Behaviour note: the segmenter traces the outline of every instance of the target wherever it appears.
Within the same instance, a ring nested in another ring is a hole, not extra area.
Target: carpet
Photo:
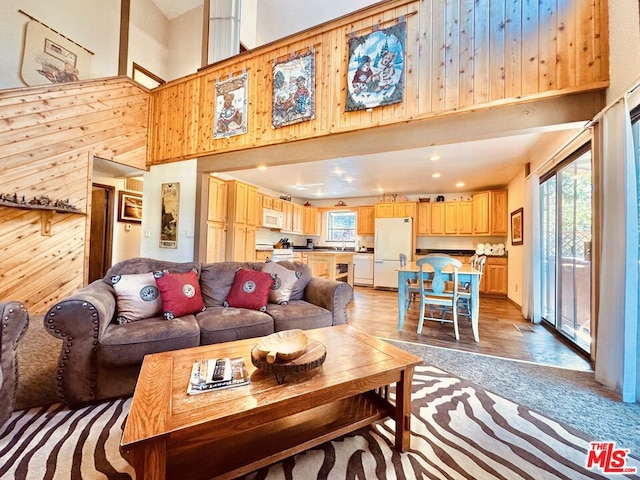
[[[411,450],[401,454],[393,450],[394,421],[382,421],[247,475],[245,480],[308,479],[410,479],[417,478],[440,479],[537,479],[640,478],[637,474],[604,476],[600,467],[586,468],[587,456],[592,438],[581,432],[430,365],[416,367],[412,389]],[[120,456],[118,446],[130,399],[121,399],[73,410],[60,405],[16,411],[0,430],[0,478],[6,478],[123,479],[134,478],[131,468]],[[626,457],[626,468],[640,468],[640,460]]]
[[[630,449],[631,453],[640,458],[640,403],[622,403],[620,395],[596,382],[594,372],[579,371],[478,354],[408,342],[388,341],[423,358],[426,363],[434,365],[451,374],[470,381],[515,402],[526,406],[560,422],[567,424],[599,440],[616,442],[619,446]]]

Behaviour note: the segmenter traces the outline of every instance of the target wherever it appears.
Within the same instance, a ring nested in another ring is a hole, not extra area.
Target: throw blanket
[[[582,433],[431,366],[418,366],[414,377],[412,399],[411,450],[401,455],[393,449],[394,421],[387,420],[322,445],[246,476],[247,480],[272,479],[415,479],[537,479],[640,478],[638,474],[605,476],[600,467],[585,468],[591,440]],[[136,478],[132,468],[120,455],[118,446],[131,399],[121,399],[73,410],[57,404],[47,408],[16,411],[0,431],[0,478],[85,480],[102,478],[113,479]],[[626,468],[640,468],[640,461],[627,456]]]

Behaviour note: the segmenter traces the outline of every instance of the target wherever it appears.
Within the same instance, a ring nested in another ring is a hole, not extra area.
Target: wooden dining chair
[[[405,298],[407,299],[406,306],[406,310],[414,303],[420,292],[419,291],[418,283],[417,279],[408,279],[405,286]],[[408,259],[407,254],[401,253],[399,254],[400,266],[401,268],[406,266],[408,263]]]
[[[471,295],[470,282],[466,282],[459,286],[459,298],[460,310],[459,312],[470,318],[471,316]],[[481,281],[484,267],[486,260],[486,255],[477,256],[475,254],[471,261],[471,266],[480,272],[479,282]]]
[[[421,335],[423,326],[425,320],[437,321],[443,323],[453,323],[456,341],[459,338],[457,303],[459,298],[458,291],[458,269],[463,265],[460,261],[449,256],[427,255],[415,263],[419,266],[418,284],[420,291],[420,315],[417,333]],[[434,309],[435,305],[441,309],[450,308],[452,313],[452,320],[434,316]],[[453,286],[450,291],[445,288],[448,281]],[[432,272],[424,266],[431,265]],[[444,272],[445,267],[450,267],[449,271]],[[427,306],[430,314],[426,315]]]

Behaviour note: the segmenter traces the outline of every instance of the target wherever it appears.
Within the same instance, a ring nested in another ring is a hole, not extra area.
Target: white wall
[[[196,176],[197,160],[185,161],[151,167],[150,172],[144,174],[144,199],[141,246],[140,251],[140,256],[173,261],[193,261],[194,257],[195,206]],[[178,239],[176,249],[160,248],[161,213],[162,209],[161,196],[162,183],[180,183],[179,200]]]
[[[252,49],[258,46],[257,41],[257,10],[258,0],[241,0],[241,14],[240,37],[241,43],[248,49]]]
[[[204,11],[203,7],[198,7],[174,19],[169,22],[169,34],[168,39],[169,53],[167,61],[167,78],[164,80],[170,80],[182,77],[195,72],[201,67],[202,28]]]
[[[93,52],[89,78],[99,78],[117,75],[120,22],[120,0],[92,0],[89,8],[85,0],[1,0],[0,5],[0,76],[0,89],[21,87],[25,86],[20,76],[25,28],[30,19],[17,11],[21,9],[56,31]],[[43,84],[50,84],[43,76]]]
[[[509,227],[507,240],[505,243],[508,253],[508,290],[507,297],[520,306],[522,305],[522,287],[524,275],[524,245],[515,246],[511,244],[511,227],[509,218]],[[524,183],[525,179],[524,168],[510,181],[508,188],[508,212],[510,213],[524,206]],[[523,212],[524,216],[528,212]]]
[[[260,0],[257,4],[257,26],[256,40],[259,46],[334,19],[378,2],[380,0],[363,0],[333,1],[329,2],[324,0],[306,1],[276,0]]]
[[[169,81],[169,61],[170,57],[169,36],[169,21],[151,0],[133,0],[130,5],[129,43],[127,69],[128,75],[132,76],[132,63],[134,62],[165,80]]]
[[[609,17],[610,87],[607,92],[607,103],[611,102],[626,91],[633,83],[640,79],[640,5],[638,0],[610,0],[608,12]]]

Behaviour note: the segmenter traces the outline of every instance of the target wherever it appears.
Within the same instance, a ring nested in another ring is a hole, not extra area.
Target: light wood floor
[[[476,343],[473,339],[469,320],[463,317],[459,320],[460,340],[456,342],[452,323],[425,321],[422,334],[417,335],[418,308],[410,308],[407,313],[402,331],[397,330],[398,317],[397,292],[356,286],[354,290],[354,300],[348,307],[349,323],[362,330],[382,338],[421,343],[436,346],[507,358],[522,360],[580,370],[592,370],[590,362],[544,326],[531,324],[523,318],[519,308],[506,299],[482,296],[480,303],[479,334],[480,342]]]

